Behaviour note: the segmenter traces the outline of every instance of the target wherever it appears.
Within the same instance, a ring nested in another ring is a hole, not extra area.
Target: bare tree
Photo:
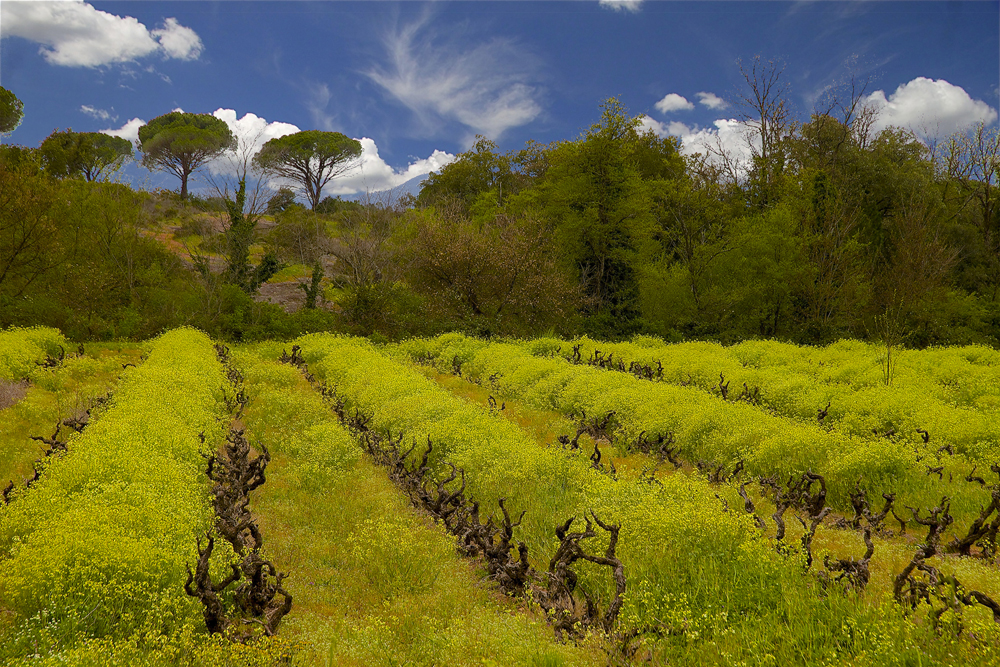
[[[741,110],[740,119],[749,129],[745,141],[753,160],[751,178],[759,190],[760,203],[766,206],[773,196],[773,190],[784,167],[785,159],[783,141],[794,129],[791,107],[787,99],[789,86],[782,78],[785,67],[774,60],[764,61],[758,54],[748,65],[738,60],[739,69],[747,84],[747,88],[737,94],[737,105]]]
[[[338,274],[342,282],[353,287],[374,285],[388,278],[393,266],[393,256],[388,243],[392,235],[394,223],[400,215],[396,200],[391,191],[379,192],[366,192],[358,208],[344,211],[341,215],[338,238],[331,241],[328,246],[328,252],[336,259]]]
[[[1000,135],[995,127],[987,128],[986,122],[980,122],[968,132],[956,134],[949,138],[944,158],[946,175],[958,186],[952,192],[946,191],[946,196],[956,204],[958,213],[967,211],[980,232],[981,237],[990,253],[992,280],[992,300],[996,300],[1000,294],[1000,212],[998,202],[997,188],[1000,183]]]

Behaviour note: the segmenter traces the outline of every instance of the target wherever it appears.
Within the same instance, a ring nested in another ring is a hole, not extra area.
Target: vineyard
[[[153,665],[1000,665],[1000,352],[984,347],[902,350],[848,340],[820,348],[770,342],[668,344],[648,337],[617,344],[583,339],[484,340],[455,334],[379,346],[363,338],[314,333],[288,343],[269,342],[226,347],[194,329],[178,328],[147,342],[75,345],[53,329],[0,330],[0,665]]]

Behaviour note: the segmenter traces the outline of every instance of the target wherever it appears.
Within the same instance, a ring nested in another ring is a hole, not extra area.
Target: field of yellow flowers
[[[386,345],[330,334],[229,348],[192,329],[177,329],[142,344],[72,345],[51,328],[0,332],[0,446],[0,664],[303,665],[911,665],[1000,664],[1000,577],[997,546],[1000,507],[1000,352],[980,347],[898,352],[890,365],[877,345],[848,341],[817,349],[757,340],[728,347],[706,343],[670,344],[647,338],[614,344],[588,340],[485,341],[456,334]]]

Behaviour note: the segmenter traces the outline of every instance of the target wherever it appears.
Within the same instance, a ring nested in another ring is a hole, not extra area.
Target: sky
[[[717,142],[739,152],[745,128],[737,101],[747,86],[739,68],[757,57],[779,63],[794,117],[805,121],[833,90],[843,92],[851,80],[867,84],[864,101],[880,109],[878,125],[910,128],[929,144],[980,122],[996,124],[1000,95],[1000,1],[743,1],[593,0],[468,2],[156,1],[111,2],[0,0],[0,83],[24,101],[24,121],[4,142],[35,147],[56,128],[114,133],[134,140],[141,124],[175,109],[215,115],[227,121],[251,151],[268,139],[308,128],[341,132],[363,143],[361,166],[329,184],[323,193],[334,195],[386,189],[444,166],[483,134],[504,150],[520,149],[528,140],[547,142],[577,138],[600,118],[602,102],[616,96],[645,129],[678,138],[687,153]],[[131,166],[125,173],[139,185],[177,188],[175,181]],[[221,161],[210,168],[220,174],[228,168]]]

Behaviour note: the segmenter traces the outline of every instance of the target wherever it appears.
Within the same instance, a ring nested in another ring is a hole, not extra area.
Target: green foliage
[[[7,89],[0,86],[0,136],[13,132],[19,125],[23,117],[23,103],[14,93]]]
[[[568,259],[577,270],[586,298],[585,312],[592,316],[590,329],[603,335],[623,335],[636,331],[641,313],[638,309],[638,266],[643,238],[648,235],[650,222],[648,197],[635,151],[637,147],[647,148],[637,131],[638,120],[629,118],[619,101],[612,99],[604,104],[601,122],[592,126],[578,142],[560,144],[548,153],[549,166],[538,187],[537,200],[545,217],[554,220]]]
[[[578,290],[555,256],[558,250],[552,229],[535,219],[499,213],[487,221],[475,222],[454,211],[427,208],[412,217],[412,239],[407,254],[409,267],[408,278],[417,293],[423,296],[431,314],[444,323],[446,329],[460,329],[481,335],[526,333],[555,326],[564,327],[572,317],[580,297]]]
[[[502,207],[504,201],[516,192],[517,188],[512,157],[508,154],[499,154],[497,145],[485,137],[477,136],[475,144],[466,152],[458,155],[456,159],[438,172],[430,174],[423,183],[417,201],[422,206],[459,205],[464,213],[470,212],[478,203],[481,208],[488,199],[494,208]]]
[[[338,132],[304,131],[281,137],[270,139],[254,157],[254,165],[271,174],[289,179],[301,185],[312,209],[316,209],[319,204],[323,187],[337,176],[354,167],[360,157],[362,149],[361,143]]]
[[[106,178],[121,168],[125,162],[132,157],[133,151],[132,143],[125,139],[94,132],[77,133],[70,130],[54,132],[41,143],[40,150],[47,172],[56,177],[62,178],[82,175],[88,182]]]
[[[321,216],[300,206],[294,206],[276,216],[276,225],[268,231],[265,240],[267,247],[273,250],[282,261],[300,264],[313,265],[327,253],[331,244],[331,224]]]
[[[334,215],[341,212],[350,211],[358,211],[363,205],[354,201],[340,199],[340,196],[334,197],[327,196],[322,199],[314,209],[316,213],[327,215]]]
[[[60,264],[63,258],[63,247],[57,230],[61,212],[57,188],[41,171],[38,156],[25,151],[5,149],[0,165],[0,299],[22,297],[37,279]],[[1,323],[8,325],[14,322]]]
[[[268,201],[266,211],[268,215],[275,215],[285,211],[295,205],[295,196],[294,191],[287,187],[281,187]]]
[[[306,301],[304,307],[307,309],[316,309],[317,299],[320,294],[321,282],[323,278],[324,272],[321,262],[316,262],[313,266],[309,285],[300,284],[300,288],[305,292]]]
[[[153,119],[139,129],[138,137],[141,145],[143,165],[150,169],[165,169],[181,179],[181,200],[186,198],[189,175],[208,161],[235,147],[236,139],[225,122],[208,114],[194,114],[179,112],[172,112]]]
[[[236,286],[249,294],[257,292],[261,285],[281,269],[281,265],[275,254],[267,253],[256,267],[252,266],[250,260],[250,250],[255,237],[255,231],[259,216],[254,210],[247,210],[246,193],[246,179],[240,179],[238,189],[232,199],[228,196],[224,199],[229,220],[229,224],[225,234],[226,245],[225,254],[227,262],[225,278],[226,282]]]

